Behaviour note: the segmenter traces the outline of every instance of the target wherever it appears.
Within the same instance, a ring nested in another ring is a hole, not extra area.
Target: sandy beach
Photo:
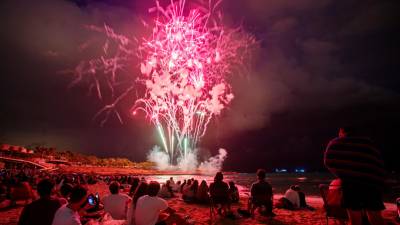
[[[296,224],[313,225],[322,225],[326,224],[325,216],[322,199],[318,196],[307,196],[307,203],[311,206],[315,208],[315,211],[301,210],[292,211],[281,209],[273,209],[277,216],[271,219],[256,214],[254,218],[238,218],[234,220],[217,216],[213,218],[210,217],[210,210],[207,205],[189,204],[186,203],[178,197],[167,200],[170,206],[183,216],[189,216],[191,220],[196,224],[212,224],[233,225],[237,224],[248,225],[264,224],[279,225],[292,225]],[[0,225],[13,225],[17,224],[19,215],[23,207],[23,202],[19,202],[15,208],[4,211],[0,211]],[[388,224],[398,224],[394,220],[396,213],[396,206],[390,203],[386,203],[386,209],[383,214]],[[100,196],[104,196],[108,194],[108,187],[102,182],[98,184],[88,186],[90,192],[94,193],[98,192]],[[236,213],[237,208],[246,208],[248,197],[248,193],[241,193],[240,203],[233,205],[233,209]],[[283,195],[275,194],[274,199],[275,201]],[[334,224],[333,220],[330,224]]]

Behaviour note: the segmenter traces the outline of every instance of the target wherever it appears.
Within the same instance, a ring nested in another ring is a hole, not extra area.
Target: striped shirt
[[[370,139],[358,137],[342,137],[340,138],[336,138],[330,141],[325,152],[324,159],[324,163],[328,170],[343,181],[343,183],[350,184],[358,184],[381,188],[383,187],[385,172],[383,163],[380,152],[373,144]]]

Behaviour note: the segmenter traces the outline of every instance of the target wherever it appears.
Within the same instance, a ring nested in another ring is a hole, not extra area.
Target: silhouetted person
[[[230,181],[229,184],[229,193],[230,199],[232,203],[238,203],[239,201],[239,193],[238,189],[233,181]]]
[[[374,145],[370,139],[357,136],[353,128],[347,127],[339,128],[339,137],[330,141],[327,147],[324,158],[324,163],[331,173],[341,179],[343,194],[342,206],[347,209],[350,221],[352,225],[362,225],[362,211],[366,211],[369,222],[373,225],[380,225],[384,223],[381,211],[385,208],[382,199],[382,192],[384,184],[384,180],[385,172],[380,152]]]
[[[209,198],[208,191],[209,193],[209,188],[205,180],[203,180],[199,186],[198,190],[196,194],[196,201],[199,203],[209,203]]]
[[[228,184],[227,183],[223,181],[223,176],[222,172],[217,172],[214,178],[214,182],[210,184],[210,196],[213,203],[221,206],[218,208],[218,212],[220,215],[224,211],[225,214],[231,213],[230,209],[229,188]]]
[[[273,200],[272,188],[270,184],[265,180],[266,176],[266,174],[265,170],[261,169],[260,168],[257,172],[257,179],[259,180],[252,184],[250,191],[251,193],[251,198],[249,199],[249,203],[248,208],[250,212],[251,215],[253,215],[254,211],[257,207],[262,207],[263,205],[266,209],[266,215],[274,216],[274,213],[272,212]]]
[[[26,206],[24,208],[19,218],[18,225],[51,225],[55,214],[57,210],[62,206],[59,200],[51,197],[51,194],[54,187],[54,183],[48,179],[43,179],[38,183],[37,187],[37,191],[40,197],[38,200],[34,201]]]
[[[62,205],[67,204],[68,202],[69,197],[73,188],[71,184],[67,183],[64,183],[61,187],[59,192],[60,192],[61,197],[59,198],[59,202],[60,201]]]
[[[140,182],[133,195],[132,199],[132,203],[128,209],[127,218],[127,225],[135,225],[135,220],[134,215],[135,217],[135,212],[136,204],[139,198],[143,196],[148,194],[147,190],[148,188],[148,184],[144,182]]]
[[[130,189],[129,196],[131,196],[132,197],[136,190],[136,189],[138,186],[140,182],[140,179],[138,177],[134,177],[132,180]]]

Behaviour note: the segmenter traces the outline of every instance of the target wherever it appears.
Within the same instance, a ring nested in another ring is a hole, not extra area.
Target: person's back
[[[168,208],[168,206],[167,202],[163,199],[156,196],[152,196],[146,195],[138,199],[135,210],[135,219],[136,225],[154,225],[157,221],[160,212]]]
[[[250,214],[253,214],[254,210],[258,207],[264,206],[266,209],[266,215],[270,215],[273,216],[275,215],[272,211],[273,200],[272,187],[265,179],[266,179],[266,174],[265,170],[261,169],[260,168],[257,172],[257,181],[252,184],[251,186],[250,193],[251,195],[248,207]]]
[[[380,153],[376,148],[370,139],[358,137],[340,137],[332,140],[328,145],[324,158],[325,164],[330,171],[342,180],[344,186],[358,185],[379,189],[383,188],[385,172],[382,159]]]
[[[232,180],[231,182],[230,180],[229,185],[229,192],[230,200],[235,203],[239,202],[239,193],[238,189]]]
[[[332,174],[341,179],[342,191],[342,197],[341,206],[347,209],[351,224],[361,224],[363,211],[367,213],[369,221],[372,225],[380,224],[384,224],[381,212],[385,207],[382,200],[382,193],[384,186],[385,172],[381,155],[379,151],[374,145],[370,139],[358,137],[357,131],[350,127],[340,127],[338,137],[330,141],[325,151],[324,160],[325,165]]]
[[[53,225],[81,225],[80,218],[80,216],[78,212],[82,207],[82,206],[87,200],[87,193],[86,189],[79,185],[77,185],[71,190],[70,199],[70,203],[66,204],[59,208],[55,214],[52,224]]]
[[[148,187],[148,195],[143,196],[138,199],[136,204],[134,217],[136,225],[156,225],[160,212],[168,208],[168,203],[163,199],[157,196],[160,189],[159,183],[151,181]]]
[[[55,214],[57,210],[61,207],[61,202],[57,199],[52,198],[50,197],[52,189],[53,189],[54,185],[49,179],[45,179],[38,183],[38,192],[41,198],[35,201],[34,201],[26,206],[21,213],[18,223],[18,225],[51,225]]]
[[[165,185],[162,185],[159,195],[161,198],[171,198],[172,196],[170,191],[167,186],[168,185],[163,184]]]
[[[127,205],[131,199],[128,195],[119,193],[117,194],[111,194],[107,196],[105,196],[102,200],[102,202],[104,206],[104,211],[110,213],[113,219],[121,220],[126,218],[126,215]]]
[[[253,199],[258,199],[256,200],[264,201],[270,199],[272,196],[272,188],[270,184],[267,181],[263,180],[259,180],[255,182],[254,182],[251,187],[251,195]]]
[[[288,189],[285,193],[284,197],[288,200],[290,201],[294,208],[299,208],[300,206],[300,199],[299,195],[297,191],[295,191],[293,187],[292,187]]]
[[[200,203],[208,203],[209,201],[209,197],[208,193],[209,189],[206,182],[203,180],[200,185],[196,194],[196,200]]]
[[[102,202],[104,206],[104,211],[109,213],[112,217],[114,219],[120,220],[125,219],[126,219],[127,207],[131,199],[128,195],[119,193],[120,186],[118,182],[112,182],[109,187],[111,194],[107,196],[105,196],[102,200]]]
[[[223,181],[216,181],[210,184],[210,194],[213,199],[216,198],[216,199],[223,198],[228,198],[229,196],[229,187],[227,183]]]
[[[65,204],[58,209],[54,217],[54,219],[52,225],[81,225],[79,213],[68,207],[68,204]]]

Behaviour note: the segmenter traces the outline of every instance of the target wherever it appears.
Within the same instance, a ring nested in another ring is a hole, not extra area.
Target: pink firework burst
[[[143,111],[149,119],[156,127],[160,135],[164,151],[168,154],[170,163],[176,163],[178,158],[184,159],[195,150],[198,142],[205,133],[208,124],[214,115],[220,115],[223,109],[231,102],[234,97],[230,86],[226,79],[227,75],[232,74],[235,69],[243,66],[244,59],[249,56],[249,47],[255,43],[255,39],[240,28],[233,29],[222,26],[221,13],[215,10],[221,1],[214,2],[210,1],[207,7],[201,7],[194,9],[185,9],[185,1],[172,2],[164,9],[156,0],[156,6],[148,10],[157,14],[154,24],[151,37],[145,38],[135,47],[132,41],[121,35],[115,34],[113,30],[107,26],[99,30],[105,33],[109,39],[103,47],[105,54],[111,41],[118,47],[115,53],[110,56],[92,60],[79,65],[75,71],[78,81],[82,79],[83,75],[91,75],[95,81],[93,87],[97,87],[99,98],[102,91],[95,71],[102,71],[106,76],[105,80],[108,88],[113,92],[115,90],[118,70],[125,67],[136,51],[141,62],[140,66],[141,76],[135,81],[145,87],[145,92],[142,98],[137,99],[132,109],[132,114],[136,115],[138,111]],[[130,92],[135,89],[132,85],[115,98],[113,102],[105,106],[97,115],[104,114],[106,119],[113,112],[120,118],[115,106],[124,98],[130,96]]]

